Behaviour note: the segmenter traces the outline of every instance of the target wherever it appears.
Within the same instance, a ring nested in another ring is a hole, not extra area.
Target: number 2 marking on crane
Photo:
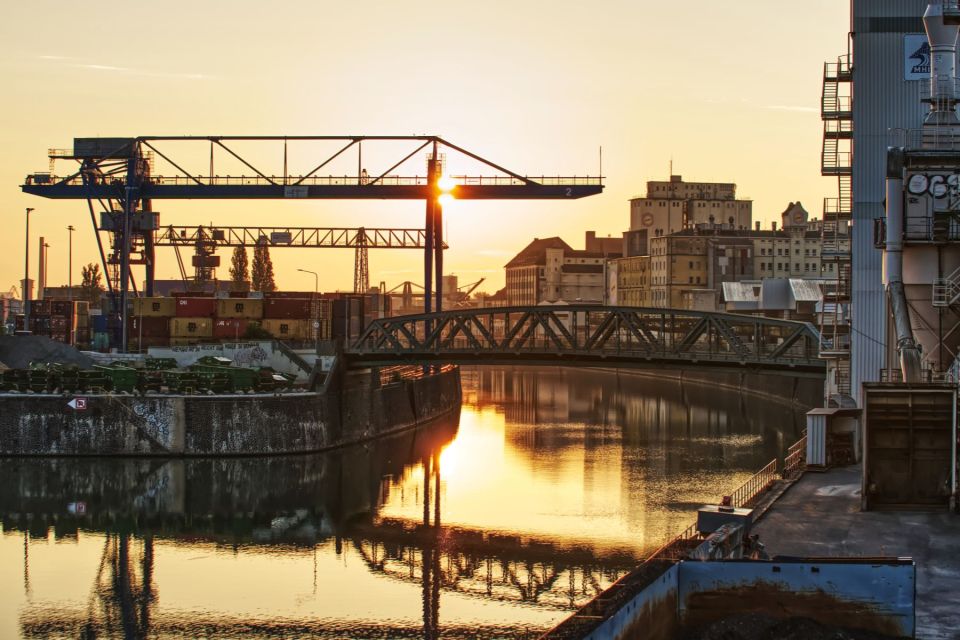
[[[572,189],[571,187],[567,187],[565,190],[565,194],[567,197],[571,197],[572,195]]]

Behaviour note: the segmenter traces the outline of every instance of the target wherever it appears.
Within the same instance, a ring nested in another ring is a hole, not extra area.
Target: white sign
[[[79,398],[74,398],[67,403],[67,406],[77,411],[83,411],[87,409],[87,398],[77,397]]]
[[[931,57],[929,43],[925,34],[909,34],[903,36],[904,74],[904,80],[921,80],[930,78],[930,61]]]
[[[71,502],[73,503],[68,503],[67,508],[68,513],[76,515],[85,515],[87,511],[87,506],[85,502]]]

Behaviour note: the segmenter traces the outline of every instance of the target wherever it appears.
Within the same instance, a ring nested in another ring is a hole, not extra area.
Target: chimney
[[[777,231],[777,222],[775,221],[774,220],[771,224],[772,231]]]
[[[761,223],[760,221],[756,221],[755,224],[755,229],[758,233],[761,229]]]

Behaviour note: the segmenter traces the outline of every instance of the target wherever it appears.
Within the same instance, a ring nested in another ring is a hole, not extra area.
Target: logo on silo
[[[920,80],[929,78],[931,65],[931,49],[925,34],[911,34],[904,36],[903,48],[904,62],[904,80]]]
[[[920,74],[929,75],[930,71],[930,49],[929,42],[925,41],[922,46],[912,53],[909,57],[910,60],[917,61],[911,69],[911,74]]]

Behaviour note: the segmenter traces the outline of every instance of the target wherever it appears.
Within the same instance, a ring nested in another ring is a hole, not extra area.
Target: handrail
[[[778,477],[777,471],[778,467],[778,460],[775,458],[765,466],[731,494],[731,505],[735,507],[742,507],[748,504],[769,487]]]

